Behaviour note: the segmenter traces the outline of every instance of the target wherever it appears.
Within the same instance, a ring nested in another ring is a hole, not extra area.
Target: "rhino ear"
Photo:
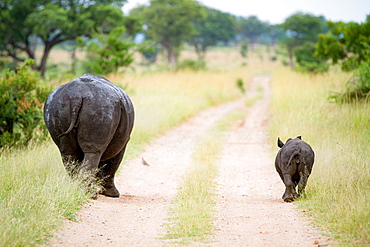
[[[298,139],[302,140],[301,136],[297,136]]]
[[[278,139],[277,144],[279,148],[281,148],[285,145],[284,144],[280,139],[279,136]]]

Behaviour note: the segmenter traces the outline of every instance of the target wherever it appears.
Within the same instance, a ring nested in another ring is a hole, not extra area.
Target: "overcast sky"
[[[202,4],[207,6],[213,8],[239,16],[247,17],[253,15],[257,16],[262,21],[267,21],[271,24],[280,24],[288,17],[298,11],[312,14],[317,16],[322,15],[328,20],[335,21],[342,21],[347,22],[352,21],[360,23],[365,21],[366,15],[370,14],[370,0],[252,0],[197,0]],[[128,0],[123,9],[125,13],[139,4],[148,4],[150,0]]]

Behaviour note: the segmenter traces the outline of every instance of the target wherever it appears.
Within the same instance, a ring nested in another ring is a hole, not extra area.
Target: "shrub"
[[[335,93],[329,97],[334,100],[338,103],[347,103],[359,101],[370,101],[370,60],[368,60],[361,65],[355,71],[352,78],[347,82],[346,88],[346,92],[342,93]]]
[[[153,63],[156,55],[156,49],[148,42],[137,44],[127,39],[126,34],[126,29],[122,27],[111,29],[110,34],[97,34],[88,43],[81,39],[78,40],[78,47],[85,47],[86,54],[85,59],[82,63],[81,67],[86,72],[98,75],[107,75],[111,73],[117,73],[121,70],[127,69],[134,61],[134,54],[137,52],[145,53],[146,52],[155,52],[149,56],[152,56]]]
[[[22,67],[17,67],[14,71],[6,70],[0,78],[0,147],[7,147],[25,145],[34,137],[41,138],[46,136],[46,128],[42,120],[43,119],[42,108],[43,104],[51,90],[41,85],[39,74],[30,68],[34,61],[32,60],[27,60]]]
[[[327,72],[329,68],[329,66],[324,59],[320,58],[314,56],[315,49],[315,44],[310,42],[307,42],[303,45],[295,48],[294,50],[294,54],[296,58],[296,62],[297,62],[299,66],[295,69],[300,72],[305,72],[314,74]]]
[[[239,77],[236,81],[236,85],[239,90],[244,94],[246,91],[245,89],[243,80],[240,78]]]
[[[206,69],[206,65],[205,61],[202,60],[198,61],[190,59],[185,59],[178,64],[176,68],[177,72],[179,70],[186,70],[199,71],[204,70]]]

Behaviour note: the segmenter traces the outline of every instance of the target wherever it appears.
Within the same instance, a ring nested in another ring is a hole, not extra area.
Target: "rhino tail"
[[[288,164],[287,162],[287,167],[285,168],[289,168],[289,166],[290,166],[292,161],[295,156],[300,155],[300,150],[295,150],[289,159]]]
[[[82,105],[82,98],[74,98],[76,99],[71,99],[70,106],[71,104],[71,119],[70,124],[67,130],[63,133],[58,136],[59,137],[63,136],[67,134],[72,131],[73,128],[77,127],[77,123],[78,115]]]

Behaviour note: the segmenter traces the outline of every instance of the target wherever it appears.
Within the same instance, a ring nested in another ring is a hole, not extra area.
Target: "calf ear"
[[[284,144],[280,139],[279,137],[277,143],[277,144],[279,148],[281,148],[285,145]]]
[[[301,136],[297,136],[298,139],[302,140]]]

